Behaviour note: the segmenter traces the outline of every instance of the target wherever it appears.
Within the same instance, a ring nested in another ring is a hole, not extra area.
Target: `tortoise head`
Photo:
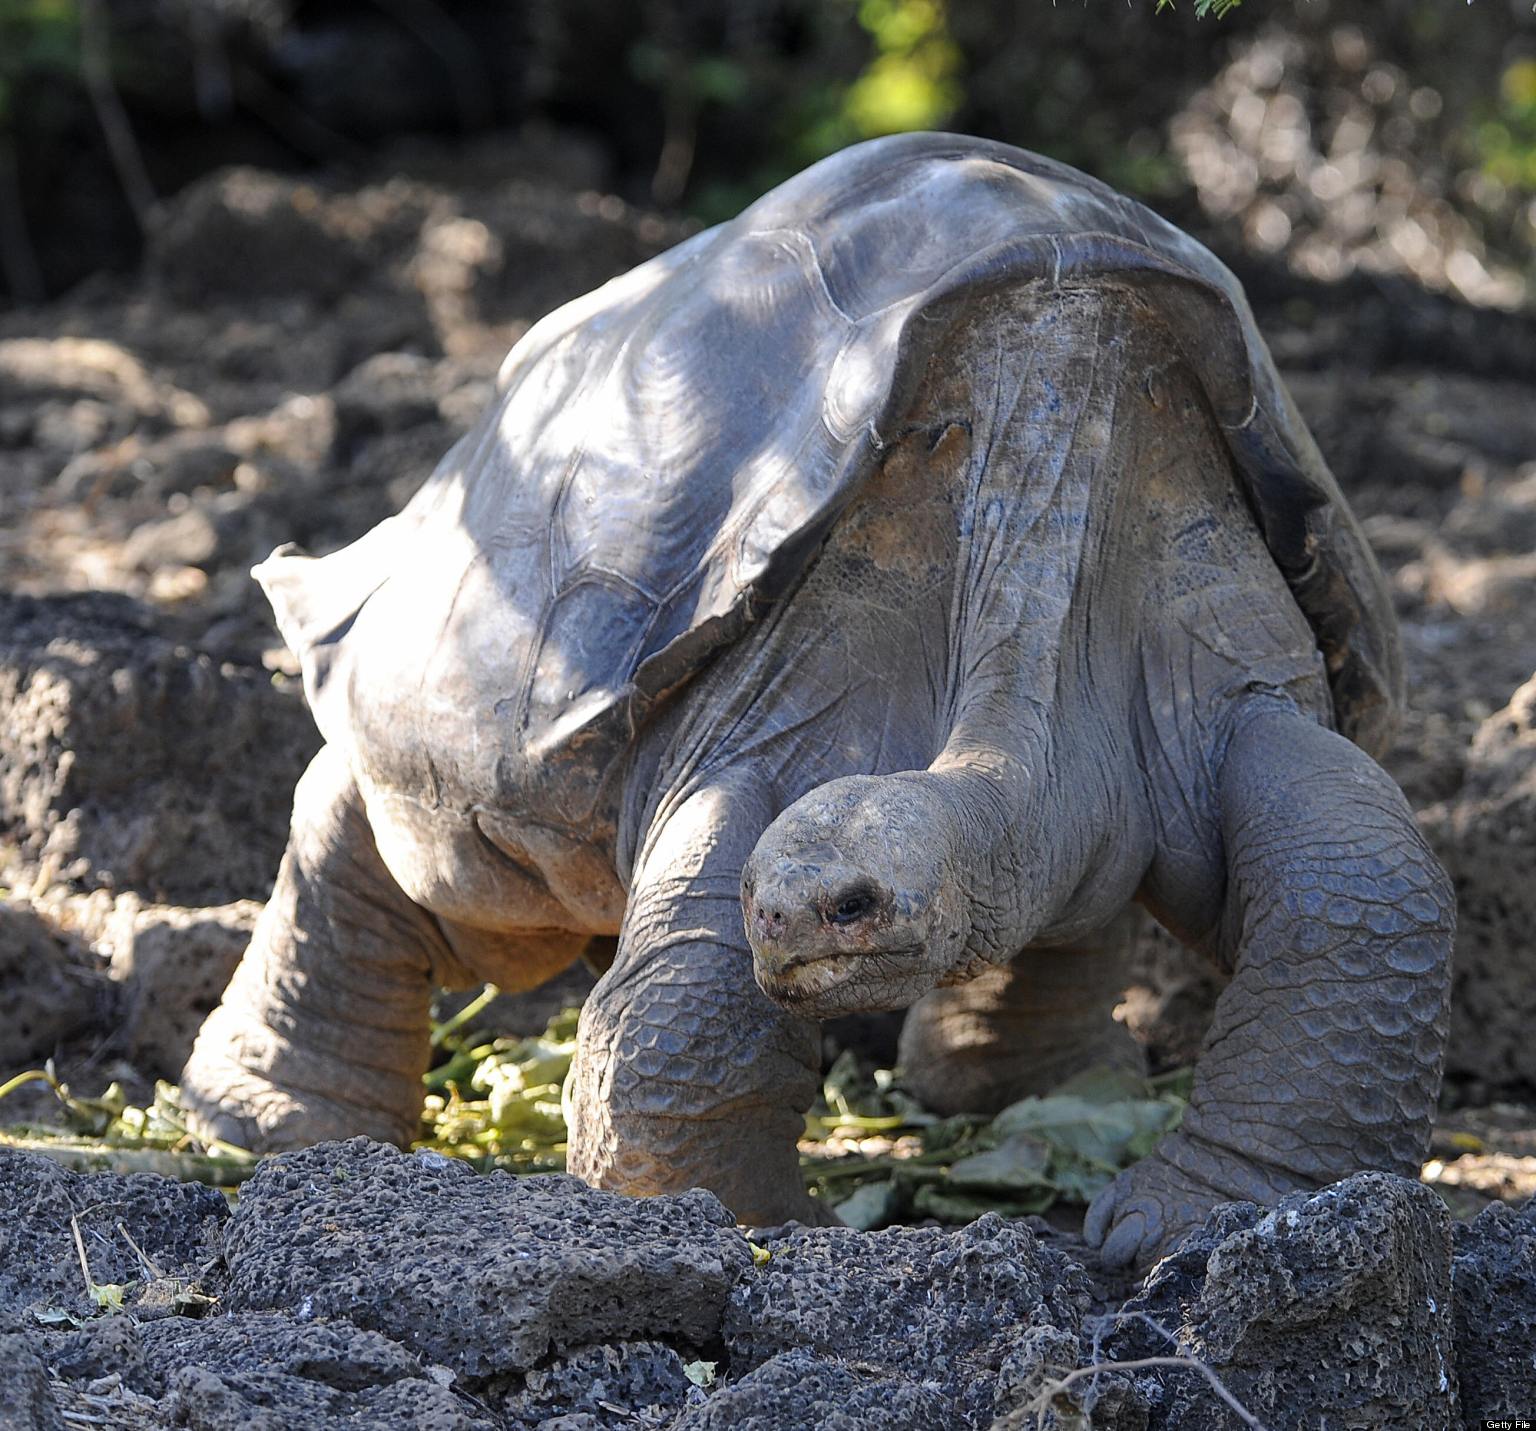
[[[952,816],[924,773],[846,777],[814,789],[782,813],[765,831],[742,870],[742,905],[758,984],[777,1004],[814,1019],[905,1006],[935,987],[969,975],[972,966],[970,904],[957,873],[952,842],[945,837]]]

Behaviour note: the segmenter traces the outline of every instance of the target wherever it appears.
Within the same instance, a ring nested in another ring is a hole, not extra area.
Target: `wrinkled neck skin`
[[[1104,538],[1105,503],[1090,504],[1096,468],[1109,448],[1119,383],[1118,326],[1126,320],[1094,294],[1066,294],[1039,311],[989,315],[961,346],[978,363],[968,381],[974,400],[968,500],[961,526],[963,561],[951,605],[953,718],[939,753],[919,779],[935,792],[935,838],[948,846],[950,868],[972,914],[966,962],[942,982],[960,981],[1032,944],[1065,942],[1092,932],[1131,898],[1147,860],[1133,765],[1124,758],[1131,742],[1106,727],[1126,705],[1118,696],[1119,671],[1093,668],[1087,579]],[[1092,592],[1097,608],[1104,608],[1104,591]]]
[[[663,796],[651,795],[643,830],[688,790],[747,767],[771,790],[775,818],[743,869],[744,912],[762,976],[767,935],[777,937],[786,969],[811,963],[791,953],[796,941],[820,940],[819,954],[878,955],[878,960],[833,960],[795,975],[807,1013],[896,1005],[1010,960],[1028,944],[1065,942],[1100,928],[1128,902],[1148,861],[1129,739],[1103,730],[1106,711],[1126,710],[1123,691],[1104,693],[1090,657],[1083,571],[1101,534],[1089,497],[1113,418],[1118,370],[1096,295],[1055,292],[1040,311],[1024,304],[974,316],[937,359],[882,470],[833,533],[797,593],[709,673],[651,765]],[[862,870],[878,870],[894,914],[861,932],[803,912],[829,914]],[[792,1007],[794,988],[771,993]]]

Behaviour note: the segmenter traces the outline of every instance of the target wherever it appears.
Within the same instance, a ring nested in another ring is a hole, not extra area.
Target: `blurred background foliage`
[[[458,135],[542,122],[587,133],[609,154],[609,186],[624,196],[718,221],[806,163],[858,139],[913,128],[962,129],[1048,152],[1141,196],[1179,221],[1259,250],[1282,251],[1317,278],[1362,268],[1397,271],[1479,302],[1514,304],[1530,289],[1536,233],[1536,19],[1527,0],[1187,0],[673,0],[0,0],[0,268],[9,291],[33,298],[134,259],[157,200],[223,163],[284,168],[372,165],[402,135]]]

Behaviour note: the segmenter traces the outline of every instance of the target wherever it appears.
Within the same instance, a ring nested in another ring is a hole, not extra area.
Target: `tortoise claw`
[[[1105,1268],[1145,1267],[1171,1252],[1187,1233],[1202,1224],[1211,1210],[1227,1198],[1218,1190],[1187,1173],[1155,1151],[1125,1171],[1095,1197],[1084,1216],[1083,1239],[1099,1251],[1100,1261]]]

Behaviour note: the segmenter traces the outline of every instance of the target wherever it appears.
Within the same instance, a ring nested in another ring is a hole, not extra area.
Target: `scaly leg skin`
[[[1402,793],[1373,761],[1350,742],[1288,709],[1272,705],[1246,712],[1221,766],[1220,794],[1229,886],[1221,944],[1236,947],[1235,975],[1221,998],[1197,1067],[1191,1103],[1180,1129],[1093,1201],[1083,1231],[1107,1265],[1144,1264],[1163,1254],[1219,1201],[1245,1199],[1269,1205],[1291,1190],[1316,1187],[1365,1168],[1416,1176],[1427,1149],[1446,1043],[1454,900],[1448,879],[1421,838]]]
[[[740,905],[741,867],[775,811],[757,786],[740,779],[695,792],[652,831],[633,880],[617,956],[583,1006],[576,1056],[566,1090],[570,1171],[591,1184],[635,1195],[676,1192],[700,1185],[716,1193],[744,1224],[825,1223],[830,1217],[806,1194],[795,1148],[817,1086],[819,1027],[775,1007],[756,985]]]
[[[327,747],[318,754],[297,788],[290,837],[274,891],[221,1003],[205,1021],[181,1078],[182,1098],[196,1131],[263,1153],[361,1134],[404,1145],[417,1133],[423,1096],[421,1080],[429,1055],[429,1009],[434,971],[457,967],[435,920],[401,891],[381,861],[344,759]]]
[[[1111,1009],[1128,981],[1127,967],[1138,910],[1123,914],[1098,940],[1075,947],[1027,949],[1011,965],[986,972],[964,984],[932,991],[911,1008],[903,1026],[898,1053],[903,1085],[928,1108],[945,1116],[965,1112],[993,1114],[1019,1099],[1046,1092],[1080,1071],[1099,1064],[1144,1073],[1145,1057],[1128,1030],[1112,1018]]]

